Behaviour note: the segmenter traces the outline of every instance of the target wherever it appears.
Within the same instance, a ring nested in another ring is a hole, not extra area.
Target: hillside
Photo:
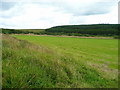
[[[71,25],[57,26],[47,29],[46,28],[46,32],[53,33],[67,33],[65,34],[70,33],[75,33],[82,34],[97,35],[118,35],[118,32],[119,24],[95,24],[91,25]]]
[[[57,26],[46,29],[6,29],[2,28],[1,31],[2,29],[2,33],[7,34],[33,34],[42,35],[40,34],[44,35],[46,34],[49,35],[61,35],[76,36],[88,36],[86,37],[91,36],[111,36],[116,38],[117,37],[118,39],[119,29],[120,24],[94,24],[92,25],[69,25]]]

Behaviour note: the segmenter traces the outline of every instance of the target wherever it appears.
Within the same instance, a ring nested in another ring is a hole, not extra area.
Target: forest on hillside
[[[47,32],[52,33],[74,33],[75,35],[75,33],[79,34],[83,34],[96,35],[118,35],[119,24],[96,24],[94,25],[72,25],[58,26],[47,29],[46,30]]]
[[[69,25],[57,26],[46,29],[19,29],[21,30],[15,29],[7,29],[1,28],[3,34],[35,34],[39,35],[43,34],[52,35],[61,35],[76,36],[113,36],[117,37],[116,36],[118,37],[119,33],[119,28],[120,24],[94,24],[92,25]]]

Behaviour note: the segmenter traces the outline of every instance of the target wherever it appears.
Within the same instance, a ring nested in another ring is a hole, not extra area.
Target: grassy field
[[[59,37],[41,36],[19,35],[15,35],[9,36],[3,35],[3,83],[3,87],[18,88],[47,88],[45,87],[52,88],[79,88],[113,88],[118,87],[118,40],[116,39],[95,39],[81,38]]]
[[[46,30],[43,29],[16,29],[14,30],[19,30],[24,32],[28,31],[29,32],[42,32]]]

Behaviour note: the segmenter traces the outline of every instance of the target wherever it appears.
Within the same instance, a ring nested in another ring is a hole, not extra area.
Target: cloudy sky
[[[118,1],[120,0],[2,0],[0,3],[1,7],[0,8],[0,28],[18,28],[16,29],[25,28],[35,28],[33,29],[42,28],[40,29],[49,28],[54,26],[63,25],[71,25],[90,24],[97,24],[102,23],[117,24],[118,22]]]

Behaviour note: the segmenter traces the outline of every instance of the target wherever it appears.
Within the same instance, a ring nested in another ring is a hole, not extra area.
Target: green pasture
[[[10,87],[37,88],[44,88],[48,87],[55,88],[87,88],[117,88],[118,86],[118,40],[116,39],[96,39],[80,38],[64,37],[42,36],[22,35],[18,35],[6,36],[6,34],[3,38],[3,87]]]

